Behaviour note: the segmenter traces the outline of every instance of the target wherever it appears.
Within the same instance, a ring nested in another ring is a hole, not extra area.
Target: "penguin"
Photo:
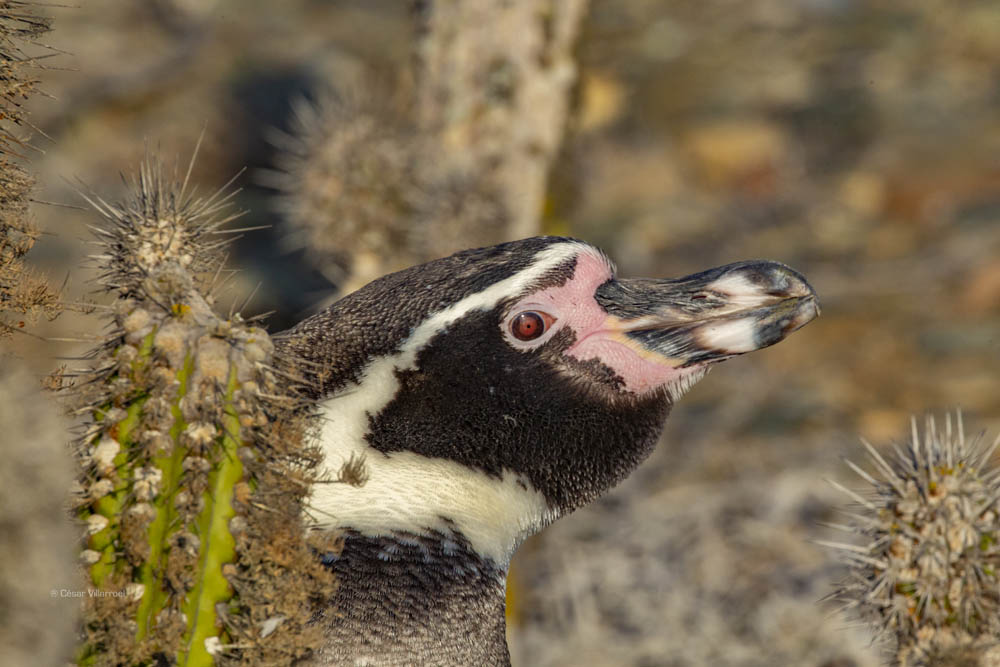
[[[338,591],[315,613],[326,637],[307,665],[510,665],[505,623],[506,572],[512,555],[524,539],[614,487],[651,454],[673,404],[719,361],[775,344],[819,315],[818,297],[802,275],[779,262],[753,260],[729,264],[677,279],[619,278],[609,257],[591,244],[563,237],[535,237],[462,252],[379,278],[274,338],[279,354],[296,360],[320,417],[319,442],[328,470],[362,458],[368,473],[365,484],[318,483],[309,500],[316,530],[332,531],[341,537],[341,549],[320,556],[337,577]]]

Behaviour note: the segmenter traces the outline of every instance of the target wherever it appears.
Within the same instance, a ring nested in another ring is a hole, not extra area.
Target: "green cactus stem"
[[[229,522],[236,515],[232,505],[235,486],[243,477],[243,466],[237,452],[243,444],[235,434],[240,434],[239,416],[233,406],[233,393],[239,386],[233,369],[226,394],[221,439],[221,455],[216,466],[209,475],[209,488],[204,497],[204,508],[197,521],[197,535],[201,538],[202,550],[199,557],[198,576],[194,588],[189,594],[184,609],[189,621],[190,632],[185,639],[186,656],[178,663],[182,667],[191,667],[213,664],[206,642],[218,635],[221,623],[217,617],[217,604],[228,601],[233,595],[232,587],[222,574],[223,565],[235,561],[235,540],[229,529]]]
[[[169,454],[152,458],[155,468],[160,471],[162,480],[162,491],[157,495],[153,504],[155,515],[148,528],[148,537],[150,549],[149,557],[140,565],[140,582],[142,586],[142,597],[137,614],[136,640],[140,641],[148,635],[154,616],[163,609],[167,599],[164,589],[165,559],[168,533],[171,526],[175,526],[178,518],[175,503],[180,486],[184,454],[184,448],[179,445],[179,437],[185,426],[179,404],[187,394],[187,380],[191,373],[191,358],[188,354],[183,368],[177,374],[179,389],[176,402],[171,407],[171,416],[175,419],[169,433],[173,449]]]

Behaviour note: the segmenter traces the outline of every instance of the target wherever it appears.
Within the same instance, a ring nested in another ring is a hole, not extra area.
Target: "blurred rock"
[[[619,80],[612,75],[596,72],[587,73],[580,82],[581,95],[580,108],[577,115],[577,129],[581,132],[590,132],[609,125],[619,118],[627,98],[627,93]]]
[[[512,653],[516,664],[547,665],[614,665],[729,666],[821,665],[839,661],[864,667],[874,667],[879,663],[864,631],[845,629],[843,620],[816,602],[828,592],[830,578],[839,576],[820,547],[807,543],[808,536],[816,534],[816,521],[825,518],[836,491],[808,482],[810,472],[796,470],[765,478],[720,484],[681,483],[654,495],[627,481],[615,502],[602,502],[554,525],[540,541],[515,558],[528,599],[521,602],[524,625],[513,634]]]
[[[995,312],[1000,301],[1000,259],[986,260],[983,265],[972,270],[961,289],[960,303],[964,311],[972,315],[979,314],[987,315]]]
[[[774,176],[774,171],[779,169],[789,149],[785,132],[778,125],[755,119],[745,119],[712,123],[694,128],[686,134],[683,141],[684,147],[707,182],[710,186],[765,189]]]
[[[0,473],[0,578],[0,665],[62,665],[73,653],[81,596],[87,595],[75,560],[82,529],[69,520],[70,488],[73,477],[68,431],[53,396],[43,396],[37,379],[18,361],[5,356],[0,367],[0,423],[4,427],[0,437],[4,458]]]

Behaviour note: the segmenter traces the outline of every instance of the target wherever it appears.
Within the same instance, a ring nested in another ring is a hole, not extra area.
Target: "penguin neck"
[[[324,561],[336,575],[338,588],[325,614],[329,637],[319,657],[339,665],[338,659],[350,657],[357,664],[455,664],[510,665],[505,636],[505,601],[506,567],[478,554],[458,532],[425,534],[399,533],[373,536],[347,530],[340,553],[325,555]]]
[[[373,438],[372,421],[384,408],[379,402],[387,399],[365,395],[366,383],[328,399],[321,405],[322,427],[319,438],[326,464],[333,471],[351,461],[363,461],[367,480],[360,486],[338,483],[314,485],[310,504],[318,528],[337,531],[354,530],[365,535],[420,534],[458,534],[480,558],[492,560],[504,569],[520,543],[555,520],[560,514],[524,475],[508,469],[492,472],[448,458],[420,454]],[[413,423],[399,420],[394,426],[393,433],[410,433],[413,429]],[[389,379],[395,383],[395,374],[389,373]]]

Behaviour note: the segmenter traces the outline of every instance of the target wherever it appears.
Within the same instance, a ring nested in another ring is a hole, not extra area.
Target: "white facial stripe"
[[[398,531],[442,530],[446,527],[443,517],[452,520],[480,554],[505,565],[519,541],[551,520],[551,513],[542,494],[525,482],[526,491],[511,472],[500,480],[449,460],[424,457],[405,451],[385,455],[368,446],[364,439],[371,416],[379,414],[398,392],[397,371],[415,368],[417,355],[439,331],[472,311],[491,309],[504,298],[521,293],[551,270],[590,247],[574,242],[556,243],[539,252],[531,266],[437,313],[416,326],[397,353],[374,359],[363,372],[359,384],[347,387],[319,406],[324,420],[320,438],[326,465],[333,478],[340,466],[352,456],[365,455],[370,474],[369,481],[360,488],[338,483],[315,485],[310,502],[320,528],[350,527],[373,536]]]

